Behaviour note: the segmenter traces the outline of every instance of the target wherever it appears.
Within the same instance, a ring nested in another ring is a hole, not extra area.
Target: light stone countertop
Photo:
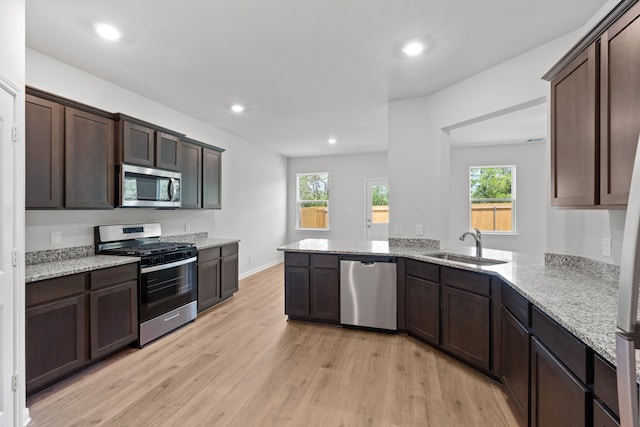
[[[581,271],[564,267],[545,266],[544,255],[531,255],[483,248],[483,258],[504,260],[509,262],[503,264],[478,267],[432,257],[428,255],[443,252],[465,255],[475,255],[475,247],[462,247],[450,249],[435,249],[395,246],[391,246],[385,241],[347,241],[320,239],[308,239],[283,246],[277,249],[286,252],[324,252],[334,254],[387,255],[408,258],[497,276],[530,301],[538,308],[574,334],[604,358],[615,365],[615,338],[617,307],[618,285],[616,281],[602,279]],[[637,371],[640,373],[640,363]]]
[[[141,258],[128,256],[98,255],[89,256],[42,263],[25,266],[25,281],[26,283],[74,274],[105,268],[139,262]]]

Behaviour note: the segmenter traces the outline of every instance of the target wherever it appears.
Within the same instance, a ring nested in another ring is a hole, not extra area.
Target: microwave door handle
[[[175,182],[174,178],[170,178],[168,184],[168,192],[169,200],[172,201],[173,201],[174,195],[174,188]]]

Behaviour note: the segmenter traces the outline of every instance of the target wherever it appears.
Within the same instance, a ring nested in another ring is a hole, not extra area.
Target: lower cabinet
[[[406,327],[408,332],[432,344],[436,345],[440,345],[440,285],[430,281],[411,276],[405,276],[406,316]]]
[[[137,341],[138,336],[137,295],[138,264],[127,265],[40,281],[27,284],[25,290],[26,309],[25,313],[26,373],[27,394],[31,395],[80,370],[87,365],[99,360]]]
[[[528,328],[520,323],[508,309],[503,307],[501,311],[502,319],[501,324],[502,330],[501,339],[502,337],[501,358],[502,362],[501,379],[505,392],[508,397],[511,407],[521,426],[527,426],[529,418],[529,392],[530,388],[529,375],[530,333]]]
[[[337,255],[285,253],[285,313],[291,318],[316,321],[326,323],[340,323],[340,295],[339,272],[339,259]]]
[[[225,246],[204,249],[199,251],[198,256],[198,312],[205,310],[232,296],[238,289],[238,243],[223,245]]]
[[[591,409],[592,399],[591,392],[576,376],[571,373],[561,361],[536,338],[534,337],[531,344],[531,426],[540,427],[555,427],[586,426],[591,425]]]
[[[442,286],[442,340],[441,347],[457,356],[472,365],[488,371],[491,367],[490,358],[491,339],[490,330],[491,325],[490,298],[447,286]]]

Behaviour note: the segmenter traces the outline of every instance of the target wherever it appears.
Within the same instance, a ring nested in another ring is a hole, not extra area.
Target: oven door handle
[[[187,259],[165,264],[154,266],[141,268],[141,274],[149,273],[162,270],[180,266],[185,264],[194,263],[197,261],[197,257],[193,257],[188,259]]]

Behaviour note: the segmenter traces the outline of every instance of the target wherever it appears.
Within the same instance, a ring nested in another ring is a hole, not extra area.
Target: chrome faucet
[[[476,247],[476,256],[478,257],[482,257],[482,236],[480,231],[476,228],[474,228],[475,232],[466,232],[462,234],[459,238],[461,241],[464,241],[466,236],[469,235],[473,237],[475,241]]]

